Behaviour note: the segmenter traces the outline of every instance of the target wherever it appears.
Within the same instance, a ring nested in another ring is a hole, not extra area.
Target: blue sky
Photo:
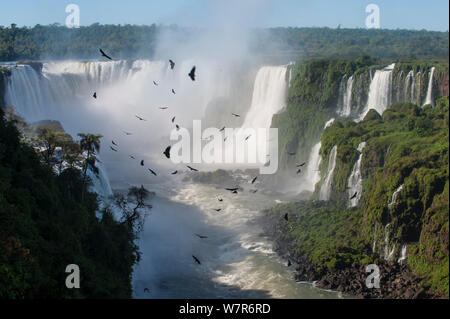
[[[60,0],[1,0],[0,9],[0,25],[8,26],[12,23],[29,26],[39,24],[64,23],[67,15],[65,11],[66,6],[71,3],[77,4],[80,8],[81,25],[89,25],[96,22],[104,24],[173,24],[203,27],[214,24],[218,19],[248,27],[268,27],[285,26],[300,27],[325,26],[335,28],[340,24],[344,27],[353,28],[364,28],[367,15],[365,11],[366,6],[371,3],[377,4],[380,9],[380,23],[382,28],[395,29],[422,29],[444,31],[449,30],[449,0],[371,0],[367,1],[359,0],[223,0],[85,0],[64,1]]]

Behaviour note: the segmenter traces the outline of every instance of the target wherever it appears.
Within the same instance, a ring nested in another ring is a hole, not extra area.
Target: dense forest
[[[284,56],[292,60],[315,57],[358,57],[364,54],[385,58],[409,57],[424,58],[448,59],[449,49],[449,32],[416,31],[398,30],[307,28],[275,28],[271,29],[252,29],[249,44],[250,51],[255,54],[275,56]],[[56,24],[47,26],[37,25],[31,28],[25,27],[18,27],[14,24],[9,27],[0,27],[0,61],[14,61],[26,59],[36,60],[41,59],[66,59],[70,58],[85,59],[96,58],[99,46],[113,53],[115,58],[151,58],[155,52],[156,45],[161,34],[170,30],[175,35],[174,40],[187,41],[202,34],[205,30],[170,26],[105,25],[95,24],[77,29],[70,29]]]
[[[135,242],[142,221],[140,210],[144,205],[148,192],[142,188],[131,189],[128,197],[118,196],[119,208],[123,211],[122,218],[117,218],[106,205],[101,206],[98,196],[90,190],[86,170],[95,168],[95,155],[100,147],[100,135],[80,134],[80,142],[75,141],[63,131],[58,123],[50,122],[42,126],[29,126],[9,110],[5,112],[0,109],[0,298],[26,299],[33,298],[131,298],[131,278],[133,266],[141,257]],[[80,269],[80,289],[67,289],[66,284],[66,266],[76,264]],[[132,209],[128,205],[130,197],[138,200]]]

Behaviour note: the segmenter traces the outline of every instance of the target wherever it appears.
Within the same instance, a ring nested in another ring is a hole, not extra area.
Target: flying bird
[[[297,175],[301,173],[302,170],[299,168],[296,173]]]
[[[297,167],[303,167],[306,163],[307,162],[303,162],[302,164],[297,165]]]
[[[192,256],[194,260],[197,264],[201,265],[201,262],[200,261],[196,256],[192,255]]]
[[[215,210],[217,212],[219,212],[223,209],[218,208],[220,209],[212,209]]]
[[[257,179],[257,176],[253,178],[251,182],[251,184],[254,184]]]
[[[143,118],[136,115],[134,116],[141,121],[145,121],[147,120]]]
[[[259,191],[256,189],[252,190],[249,191],[254,194],[255,194]]]
[[[231,192],[233,193],[231,194],[238,194],[238,191],[236,190]]]
[[[169,160],[170,158],[170,156],[171,146],[168,146],[163,153]]]
[[[209,236],[199,235],[200,234],[195,234],[198,238],[203,239],[209,238],[207,237]]]
[[[180,126],[178,125],[176,125],[177,132],[178,131],[180,130]]]
[[[168,109],[168,107],[159,107],[159,109],[164,110]]]
[[[195,65],[191,70],[189,74],[187,75],[192,79],[190,80],[195,81],[196,75],[195,76],[196,69]]]
[[[157,176],[157,173],[151,169],[149,167],[148,169],[152,175],[153,174],[155,176]]]
[[[133,134],[125,131],[123,131],[124,134],[128,136],[129,136]]]
[[[356,191],[351,198],[350,196],[350,200],[354,199],[354,197],[355,199],[358,193]]]
[[[134,160],[135,160],[135,157],[131,155],[129,157]]]
[[[172,89],[172,92],[175,96],[176,93],[174,89]]]
[[[221,198],[218,199],[219,202],[223,202],[223,199]]]
[[[111,146],[110,145],[110,149],[115,152],[118,152],[116,149]]]
[[[141,160],[140,165],[143,166],[144,166],[144,160]]]
[[[177,170],[173,172],[172,171],[171,175],[175,175],[179,172]]]
[[[288,214],[287,212],[284,216],[284,218],[287,222],[289,218],[288,215]]]
[[[189,166],[186,166],[192,171],[198,172],[198,170]]]
[[[171,60],[169,60],[171,70],[172,69],[173,70],[175,66],[175,62]]]
[[[116,146],[119,146],[114,142],[116,141],[112,140],[112,144]]]
[[[100,51],[102,56],[110,60],[112,60],[112,58],[105,53],[102,49],[99,49],[99,51]]]
[[[173,117],[172,119],[172,123],[174,123],[174,122],[176,118],[177,117]]]
[[[153,84],[156,86],[158,86],[158,83],[154,81],[153,80]]]
[[[219,130],[220,132],[224,131],[226,127],[224,126],[223,128]]]
[[[93,97],[95,99],[97,99],[97,94],[98,93],[94,92]]]
[[[239,188],[226,188],[224,189],[232,192],[239,190]]]
[[[233,113],[231,114],[235,117],[240,117],[240,115],[235,113]]]
[[[245,138],[245,142],[246,141],[252,136],[250,134],[249,136]]]

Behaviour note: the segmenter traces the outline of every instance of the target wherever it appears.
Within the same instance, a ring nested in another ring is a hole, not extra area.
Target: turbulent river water
[[[147,219],[140,241],[142,260],[136,267],[133,278],[134,298],[343,298],[341,294],[316,288],[312,283],[299,283],[294,280],[294,269],[286,265],[287,261],[280,258],[272,249],[272,242],[263,235],[261,227],[257,222],[262,210],[276,204],[277,199],[266,195],[241,193],[237,196],[210,185],[188,183],[180,187],[169,197],[161,197],[157,195],[152,200],[153,207]],[[202,264],[197,265],[191,255],[198,257]],[[194,234],[200,234],[209,238],[201,239]],[[223,208],[219,213],[213,209]],[[222,198],[223,202],[219,203],[218,198]]]

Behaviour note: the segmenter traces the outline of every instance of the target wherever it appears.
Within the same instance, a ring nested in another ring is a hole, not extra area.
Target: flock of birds
[[[193,66],[188,76],[192,81],[196,81],[196,66]],[[225,190],[230,192],[233,194],[237,194],[242,189],[239,187],[225,188]],[[119,145],[112,139],[110,149],[114,152],[118,152]],[[169,146],[164,150],[163,155],[169,160],[171,156],[171,146]],[[297,171],[296,172],[297,175],[301,173],[303,168],[306,164],[306,161],[296,166]],[[102,56],[109,60],[114,60],[101,49],[99,49]],[[192,255],[193,261],[199,265],[203,264],[197,256]],[[170,69],[174,70],[176,64],[173,60],[169,60]],[[188,165],[185,166],[192,172],[198,172],[199,170]],[[207,239],[209,236],[198,234],[194,235],[200,239]],[[173,117],[171,121],[176,127],[178,131],[181,127],[175,123],[176,117]],[[151,168],[147,168],[150,174],[157,176],[157,172]],[[134,116],[140,121],[147,121],[146,119],[138,115]],[[258,177],[256,176],[249,181],[252,185],[256,182]],[[284,216],[284,221],[289,222],[289,215],[287,212]],[[242,116],[236,113],[231,113],[232,117],[239,118]],[[259,191],[256,189],[252,189],[248,192],[255,194]],[[97,92],[93,92],[93,99],[98,99]],[[141,159],[140,166],[145,167],[145,161]],[[122,132],[129,137],[132,133],[125,131]],[[174,175],[178,174],[178,169],[170,173]],[[217,208],[213,211],[221,212],[223,208]],[[136,156],[130,155],[129,156],[132,160],[136,160]],[[289,155],[294,156],[297,154],[293,152],[288,152]],[[292,264],[290,260],[289,259],[287,265],[289,268]],[[171,89],[171,93],[175,95],[176,93],[175,89]],[[159,82],[153,81],[154,86],[158,86]],[[165,111],[168,107],[162,107],[158,108]],[[350,199],[356,198],[357,194],[358,193],[355,193]],[[264,166],[270,166],[270,160],[269,160]],[[250,135],[245,138],[246,142],[252,136]],[[145,288],[143,292],[149,292],[149,288]],[[223,199],[219,197],[218,201],[223,203]],[[219,131],[221,132],[225,131],[225,126]],[[226,141],[227,137],[223,140]]]

